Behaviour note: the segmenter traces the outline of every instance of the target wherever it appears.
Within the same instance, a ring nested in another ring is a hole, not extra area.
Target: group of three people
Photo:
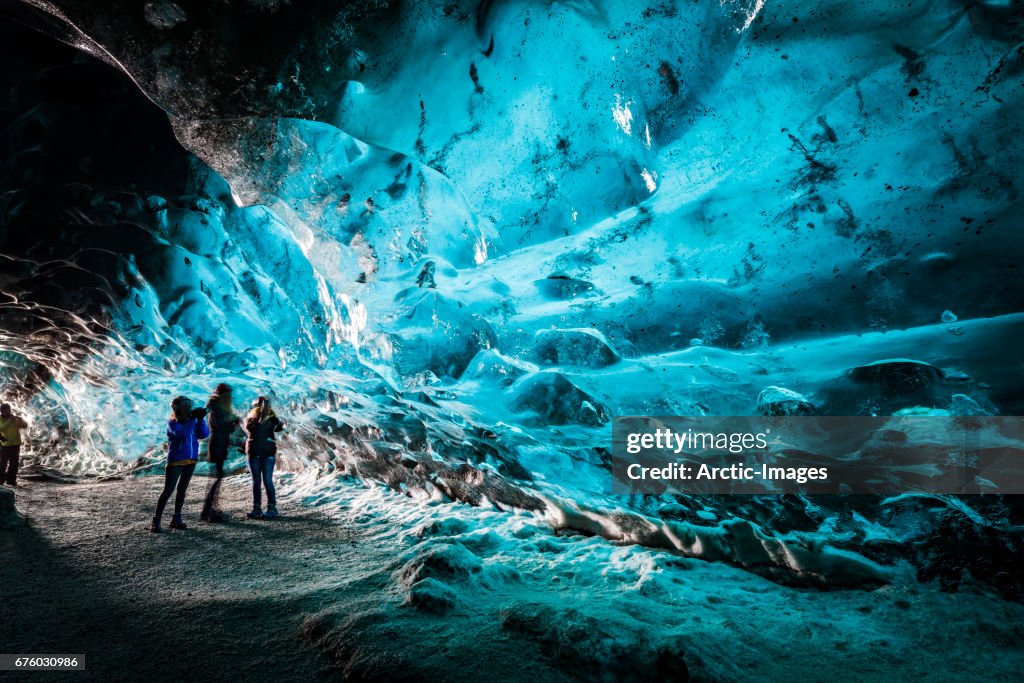
[[[180,395],[171,402],[172,413],[167,428],[168,449],[164,484],[150,529],[159,533],[164,510],[171,496],[175,494],[174,511],[170,527],[174,529],[187,529],[181,516],[187,489],[198,460],[200,440],[208,439],[208,458],[214,467],[215,479],[207,493],[201,515],[202,521],[213,522],[225,521],[226,515],[216,507],[232,434],[240,425],[246,433],[245,451],[253,481],[253,509],[247,516],[256,520],[277,517],[276,494],[273,479],[277,448],[275,434],[283,430],[283,423],[275,414],[268,399],[262,396],[256,399],[243,424],[233,411],[231,386],[219,383],[204,408],[194,408],[191,399]],[[266,513],[262,507],[262,488],[266,488],[267,500]]]

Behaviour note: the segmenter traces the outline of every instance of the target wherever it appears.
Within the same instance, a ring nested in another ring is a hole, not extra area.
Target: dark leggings
[[[224,474],[224,460],[214,460],[213,463],[215,470],[215,480],[209,488],[206,497],[202,511],[203,515],[209,515],[217,509],[219,490]]]
[[[187,488],[195,468],[195,463],[183,466],[166,466],[164,488],[158,500],[155,519],[159,521],[162,517],[163,512],[172,492],[177,488],[175,500],[174,516],[180,516],[185,499]]]
[[[19,465],[21,445],[14,445],[12,446],[0,446],[0,484],[6,484],[14,486],[16,482]]]

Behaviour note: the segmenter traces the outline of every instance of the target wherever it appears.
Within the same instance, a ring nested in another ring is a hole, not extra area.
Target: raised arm
[[[209,437],[210,433],[209,428],[205,419],[200,418],[195,420],[195,434],[198,439],[205,439]]]

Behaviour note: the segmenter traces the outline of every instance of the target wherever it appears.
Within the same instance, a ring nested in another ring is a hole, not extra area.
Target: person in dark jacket
[[[217,385],[206,406],[210,438],[208,444],[208,460],[214,467],[214,481],[208,490],[200,518],[207,522],[221,522],[226,520],[227,516],[217,508],[218,496],[224,473],[225,462],[227,458],[231,436],[241,421],[232,410],[232,389],[228,384],[222,383]]]
[[[202,408],[193,409],[192,401],[184,396],[178,396],[171,402],[172,412],[167,428],[168,448],[164,488],[160,495],[150,531],[156,533],[161,531],[160,524],[164,509],[172,492],[177,489],[173,518],[169,526],[173,529],[187,529],[181,515],[187,488],[198,460],[199,440],[209,437],[209,431],[205,421],[206,410]]]
[[[276,458],[276,443],[275,434],[283,430],[283,424],[273,411],[269,399],[262,396],[253,402],[252,409],[246,418],[245,429],[248,436],[245,447],[250,470],[253,480],[253,510],[247,516],[253,519],[270,519],[277,516],[275,488],[273,482],[273,474]],[[267,490],[267,512],[263,514],[261,502],[261,483]]]

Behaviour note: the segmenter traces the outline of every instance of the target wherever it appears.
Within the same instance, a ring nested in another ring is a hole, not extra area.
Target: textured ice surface
[[[1015,6],[992,3],[623,2],[364,3],[339,11],[330,3],[245,3],[226,25],[212,6],[53,1],[40,12],[14,3],[6,10],[127,73],[129,85],[93,64],[58,63],[5,75],[15,96],[4,113],[10,155],[5,165],[2,336],[6,389],[34,417],[33,444],[45,465],[65,474],[147,471],[160,457],[160,420],[172,395],[204,396],[217,381],[231,381],[240,396],[270,394],[289,416],[285,469],[315,468],[324,487],[337,475],[378,480],[413,497],[529,511],[557,528],[727,562],[785,582],[885,584],[909,561],[922,576],[954,587],[970,576],[1015,597],[1021,589],[1002,563],[1019,539],[1019,510],[997,499],[630,499],[607,496],[609,419],[618,413],[752,415],[766,404],[835,415],[924,410],[1020,414],[1023,320],[1020,316],[1021,29]],[[929,364],[928,392],[879,391],[894,358]],[[443,612],[451,597],[429,582],[409,599]],[[134,85],[166,111],[169,123],[136,93]]]

